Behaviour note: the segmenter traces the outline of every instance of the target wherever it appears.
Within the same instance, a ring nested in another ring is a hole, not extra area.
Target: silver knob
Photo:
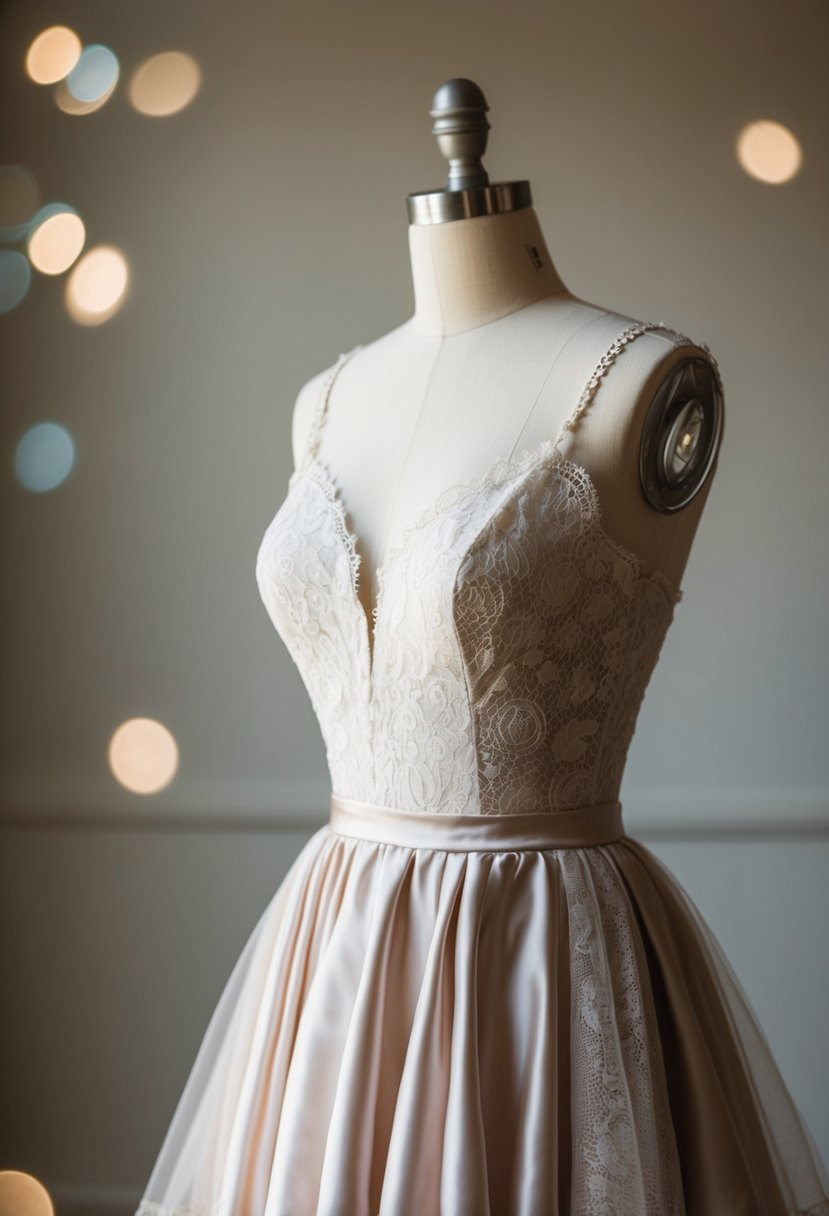
[[[465,78],[454,78],[441,85],[434,95],[430,115],[433,120],[432,130],[441,153],[450,164],[445,189],[408,194],[407,199],[408,220],[413,224],[433,224],[532,207],[530,184],[527,180],[491,183],[481,160],[487,147],[490,124],[486,116],[489,107],[480,86]]]

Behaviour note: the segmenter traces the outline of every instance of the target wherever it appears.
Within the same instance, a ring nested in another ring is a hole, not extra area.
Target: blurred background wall
[[[670,865],[724,943],[805,1118],[829,1159],[829,1060],[825,1048],[829,839],[827,474],[827,10],[819,2],[578,5],[360,2],[119,4],[6,0],[0,44],[0,335],[2,366],[3,757],[0,850],[4,976],[0,1168],[28,1171],[47,1186],[61,1212],[132,1213],[216,1001],[248,934],[310,833],[326,820],[329,789],[321,738],[300,678],[257,598],[254,557],[291,472],[290,415],[299,387],[343,352],[400,324],[412,314],[405,194],[445,184],[428,112],[434,90],[453,75],[475,79],[490,103],[490,180],[526,178],[557,269],[574,294],[631,316],[665,321],[713,348],[725,380],[727,425],[719,467],[683,583],[685,593],[642,709],[621,794],[628,826]],[[38,34],[60,24],[80,39],[61,69],[47,67],[61,49],[29,54]]]

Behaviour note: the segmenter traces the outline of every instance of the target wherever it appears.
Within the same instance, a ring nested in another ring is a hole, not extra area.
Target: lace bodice
[[[603,526],[598,493],[586,469],[561,454],[560,442],[591,402],[601,378],[628,343],[660,323],[626,328],[605,353],[558,437],[494,465],[480,480],[448,489],[410,526],[377,573],[378,595],[371,621],[358,594],[360,556],[337,479],[317,454],[332,384],[340,368],[361,346],[340,356],[323,385],[306,458],[290,477],[287,495],[265,532],[256,560],[256,580],[264,606],[300,672],[322,730],[333,791],[343,796],[405,809],[492,815],[542,809],[554,811],[615,799],[644,693],[681,594],[661,572],[645,573],[637,555],[610,537]],[[673,335],[676,345],[691,345],[683,335]]]

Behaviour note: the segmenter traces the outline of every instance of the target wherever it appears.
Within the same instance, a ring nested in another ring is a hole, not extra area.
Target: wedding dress
[[[318,453],[334,378],[356,349],[340,356],[325,379],[308,449],[257,552],[256,575],[263,604],[302,676],[324,739],[333,792],[326,824],[311,835],[253,929],[216,1005],[136,1216],[799,1216],[829,1213],[825,1165],[778,1069],[753,1009],[711,929],[669,869],[623,828],[619,788],[640,705],[682,592],[605,531],[597,491],[586,469],[561,451],[563,441],[628,343],[655,326],[636,324],[622,332],[600,361],[558,437],[493,466],[483,478],[447,491],[409,527],[378,573],[378,599],[370,618],[357,594],[361,548],[336,478]]]

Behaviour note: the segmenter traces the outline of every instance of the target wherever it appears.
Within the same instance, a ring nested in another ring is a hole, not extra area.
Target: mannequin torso
[[[416,307],[413,318],[357,351],[342,368],[331,388],[318,454],[336,479],[360,556],[359,596],[368,615],[377,599],[377,571],[406,528],[448,488],[480,479],[497,460],[510,458],[558,435],[608,346],[636,320],[585,302],[568,293],[553,267],[533,208],[436,225],[410,226],[409,238]],[[597,489],[607,534],[639,556],[644,572],[660,571],[678,587],[712,479],[713,464],[702,488],[682,510],[669,514],[656,510],[645,498],[639,479],[639,453],[645,417],[661,384],[689,353],[708,360],[707,351],[687,343],[678,349],[674,332],[660,329],[643,334],[624,349],[600,383],[589,407],[561,443],[563,454],[586,468]],[[293,449],[296,468],[304,461],[328,368],[302,386],[293,412]]]

